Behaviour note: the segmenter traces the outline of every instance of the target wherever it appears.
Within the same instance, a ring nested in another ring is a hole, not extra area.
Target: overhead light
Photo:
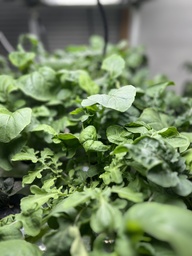
[[[41,0],[42,3],[49,5],[55,5],[72,6],[81,6],[85,5],[86,6],[93,5],[97,5],[97,0]],[[119,0],[100,0],[101,4],[106,5],[116,5],[121,3],[123,1]]]

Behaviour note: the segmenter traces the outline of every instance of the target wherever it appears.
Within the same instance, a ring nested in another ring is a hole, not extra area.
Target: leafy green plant
[[[166,88],[174,84],[161,76],[155,77],[153,81],[149,81],[147,75],[146,58],[141,48],[131,49],[122,42],[117,45],[109,45],[106,58],[102,61],[101,52],[103,43],[101,38],[93,37],[88,46],[73,46],[51,53],[46,52],[40,42],[32,36],[28,35],[20,38],[17,51],[9,55],[10,62],[14,67],[13,71],[5,64],[1,66],[0,86],[0,171],[2,179],[0,181],[0,213],[14,206],[13,197],[20,196],[20,210],[0,219],[0,241],[1,255],[30,255],[58,256],[62,255],[83,256],[109,255],[114,256],[140,256],[144,255],[161,256],[169,255],[190,256],[192,249],[191,241],[192,237],[192,199],[192,153],[191,144],[192,140],[191,115],[192,99],[179,96]]]

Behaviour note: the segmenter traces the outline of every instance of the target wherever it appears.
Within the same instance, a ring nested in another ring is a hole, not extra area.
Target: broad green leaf
[[[34,98],[35,100],[42,101],[48,101],[55,97],[56,97],[56,77],[55,70],[54,72],[51,68],[45,67],[43,67],[39,69],[39,70],[23,76],[18,80],[18,84],[19,88],[23,91],[23,93],[30,97]]]
[[[148,203],[137,204],[131,207],[125,215],[125,224],[126,228],[130,233],[143,231],[156,239],[161,241],[168,242],[175,251],[176,255],[181,256],[191,256],[192,246],[191,240],[192,238],[192,213],[185,209],[179,208],[175,206],[165,205],[152,202]]]
[[[45,132],[54,136],[55,135],[58,133],[54,130],[55,129],[50,126],[51,125],[44,124],[40,124],[36,126],[32,129],[32,132],[40,131]]]
[[[116,78],[121,75],[125,66],[125,62],[122,57],[121,57],[116,54],[114,54],[108,57],[103,61],[101,69],[102,68],[104,70],[108,71],[110,75],[112,78]]]
[[[162,170],[158,167],[148,171],[147,176],[148,179],[153,182],[161,186],[166,188],[167,187],[175,187],[179,182],[178,173],[176,172],[172,172],[169,170]]]
[[[183,157],[185,160],[187,170],[191,171],[189,172],[192,173],[192,149],[191,148],[189,149],[183,153]]]
[[[174,85],[174,82],[170,81],[166,82],[164,82],[152,85],[146,89],[146,94],[147,94],[152,97],[159,97],[165,90],[168,86],[170,86]]]
[[[86,152],[88,151],[92,151],[103,152],[108,150],[109,148],[109,147],[105,145],[100,141],[87,140],[87,141],[83,143],[83,146]]]
[[[160,112],[156,111],[155,109],[149,108],[145,108],[140,117],[139,116],[139,120],[144,122],[150,126],[155,130],[160,130],[169,126],[167,120],[168,122],[168,116],[165,115]]]
[[[1,75],[0,78],[0,102],[6,102],[8,99],[9,94],[13,91],[17,90],[16,83],[14,79],[10,76],[6,75]]]
[[[181,175],[177,178],[179,178],[179,182],[173,189],[175,193],[181,196],[187,196],[191,194],[192,192],[192,182],[188,179],[186,175]]]
[[[178,173],[185,171],[185,165],[183,159],[181,159],[177,151],[167,143],[159,139],[152,138],[148,137],[141,137],[140,139],[136,140],[134,144],[126,146],[130,149],[129,153],[132,158],[135,162],[133,162],[133,167],[137,169],[140,173],[155,183],[163,187],[175,187],[179,182]]]
[[[113,186],[112,188],[112,192],[118,194],[120,198],[126,199],[133,202],[138,203],[142,202],[144,201],[143,194],[138,192],[136,192],[131,189],[127,187],[121,187]]]
[[[79,78],[79,84],[82,89],[88,93],[88,95],[90,95],[95,94],[99,92],[99,88],[97,84],[91,79],[88,73],[84,72],[83,71]]]
[[[30,243],[23,240],[17,240],[19,239],[13,240],[15,239],[7,241],[0,242],[1,254],[1,256],[41,256],[42,254],[42,253],[36,245]]]
[[[131,134],[122,127],[117,125],[112,125],[108,127],[106,132],[108,140],[112,143],[117,144],[117,145],[122,143],[126,143]]]
[[[106,231],[112,231],[115,229],[116,225],[118,219],[120,214],[118,210],[114,207],[112,207],[109,203],[104,200],[101,200],[101,203],[97,211],[95,211],[97,212],[92,214],[90,224],[94,232],[98,233]],[[118,224],[120,224],[119,222]]]
[[[61,133],[55,136],[55,137],[59,139],[65,143],[69,146],[71,147],[75,145],[79,145],[79,139],[77,138],[78,137],[70,133]]]
[[[175,148],[179,148],[180,152],[182,152],[186,151],[190,144],[190,142],[188,138],[182,135],[179,135],[175,137],[169,137],[164,140],[171,145],[171,146]]]
[[[138,122],[134,122],[127,124],[125,128],[127,128],[125,129],[131,133],[138,133],[142,135],[148,133],[148,130],[151,128],[147,125],[145,125],[147,124],[141,121],[136,121]]]
[[[14,222],[8,225],[6,225],[2,227],[0,227],[0,241],[10,240],[17,239],[22,239],[22,233],[21,231],[22,225],[20,221],[15,221],[17,222]]]
[[[21,212],[20,214],[16,215],[16,220],[22,222],[25,234],[31,236],[37,236],[39,233],[41,229],[42,217],[43,212],[42,209],[38,209],[38,210],[27,212],[29,213],[23,213]]]
[[[122,112],[124,112],[128,110],[131,106],[134,101],[136,93],[136,88],[131,85],[126,85],[128,86],[124,86],[118,89],[113,89],[109,91],[108,95],[106,94],[98,94],[90,96],[86,99],[82,101],[81,105],[84,107],[90,106],[95,104],[99,104],[103,106],[104,107],[116,110]]]
[[[2,142],[6,143],[17,137],[23,130],[31,121],[31,114],[32,112],[30,108],[26,108],[18,109],[17,111],[13,112],[11,112],[4,108],[3,108],[1,109],[0,110],[0,142]]]
[[[18,52],[13,52],[9,54],[9,59],[13,65],[17,67],[21,70],[22,70],[28,67],[33,60],[34,60],[35,56],[36,55],[32,52],[22,52],[16,51]]]
[[[74,240],[71,246],[70,250],[71,256],[80,256],[78,255],[84,256],[88,256],[88,254],[83,243],[83,241],[80,234],[79,229],[77,227],[73,226],[74,227],[69,227],[69,233],[74,239]]]
[[[84,128],[80,134],[79,139],[81,143],[83,143],[87,141],[88,140],[93,140],[93,141],[97,140],[97,135],[96,128],[92,125],[87,126],[85,129]]]
[[[170,127],[161,129],[163,130],[158,131],[158,135],[159,133],[163,138],[167,138],[175,136],[178,136],[179,134],[179,133],[176,128],[177,127],[172,127],[174,126]]]

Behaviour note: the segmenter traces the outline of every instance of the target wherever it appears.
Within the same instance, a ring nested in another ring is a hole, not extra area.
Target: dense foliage
[[[40,42],[32,36],[21,36],[17,52],[12,52],[8,57],[9,61],[1,57],[0,64],[0,157],[0,211],[2,219],[0,221],[0,243],[1,255],[20,256],[35,256],[39,255],[52,256],[70,255],[75,256],[108,256],[140,256],[144,255],[159,256],[190,256],[192,249],[192,184],[191,180],[192,174],[192,121],[191,117],[192,99],[178,96],[171,90],[166,88],[174,84],[163,77],[157,77],[152,80],[148,80],[146,61],[142,48],[131,49],[123,42],[117,45],[109,45],[107,55],[103,61],[101,56],[103,41],[97,37],[91,38],[89,46],[71,46],[50,54],[46,52]],[[13,198],[21,198],[20,210],[6,216],[2,216],[6,208],[14,207]]]

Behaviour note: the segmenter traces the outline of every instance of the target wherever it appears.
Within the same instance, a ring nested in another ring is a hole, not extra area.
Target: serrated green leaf
[[[11,159],[13,161],[32,161],[33,163],[37,163],[38,159],[34,150],[35,149],[29,148],[25,148],[27,149],[22,150],[22,152],[20,152],[14,155]]]

